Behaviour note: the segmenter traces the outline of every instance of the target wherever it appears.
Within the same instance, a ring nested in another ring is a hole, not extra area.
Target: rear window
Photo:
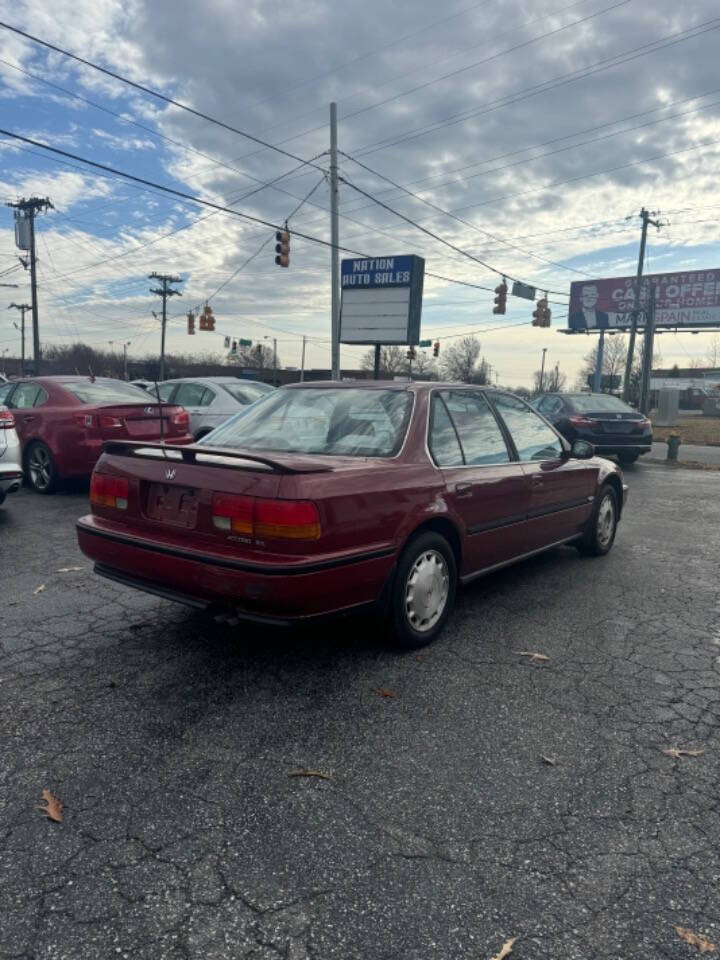
[[[270,392],[273,392],[274,388],[268,385],[253,384],[238,382],[237,384],[229,383],[218,384],[239,402],[245,405],[252,403],[256,400]]]
[[[294,389],[276,391],[250,410],[236,415],[199,442],[207,445],[280,452],[367,457],[392,457],[399,451],[403,443],[412,406],[412,396],[410,391],[373,389]]]
[[[569,398],[572,406],[574,410],[580,413],[603,412],[622,412],[626,413],[635,412],[630,406],[619,399],[611,395],[601,394],[594,394],[590,395],[580,395]]]
[[[72,394],[83,403],[91,404],[114,403],[129,403],[144,404],[148,403],[148,393],[140,388],[123,381],[101,380],[92,380],[63,382],[61,386]]]

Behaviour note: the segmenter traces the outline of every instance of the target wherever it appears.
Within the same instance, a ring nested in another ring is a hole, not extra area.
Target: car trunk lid
[[[186,412],[180,406],[155,403],[140,404],[117,404],[97,406],[82,412],[82,416],[93,419],[93,424],[99,437],[104,440],[141,440],[175,439],[188,434],[189,422]]]

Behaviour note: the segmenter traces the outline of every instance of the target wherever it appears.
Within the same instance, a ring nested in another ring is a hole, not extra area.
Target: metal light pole
[[[15,328],[20,330],[21,336],[21,375],[25,376],[25,315],[28,310],[32,310],[32,306],[25,304],[21,304],[11,303],[8,308],[9,309],[15,308],[21,312],[21,325],[19,329],[15,323],[14,324]]]
[[[339,198],[337,152],[337,104],[333,102],[330,106],[330,198],[331,220],[331,379],[338,380],[340,376],[340,360],[339,337],[340,315],[339,266]]]
[[[540,377],[540,393],[544,393],[544,376],[545,360],[547,348],[542,348],[541,374]]]

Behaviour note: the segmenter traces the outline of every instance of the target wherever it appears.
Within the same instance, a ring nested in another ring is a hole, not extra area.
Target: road
[[[605,559],[584,559],[567,547],[479,581],[463,592],[446,635],[420,654],[398,655],[384,650],[363,620],[303,632],[220,628],[181,607],[98,580],[74,544],[73,520],[87,508],[83,491],[43,498],[23,491],[0,510],[0,547],[3,563],[0,645],[0,957],[32,960],[488,960],[515,936],[512,960],[687,959],[699,954],[674,929],[684,927],[720,944],[719,854],[720,586],[717,575],[720,474],[639,466],[627,473],[632,495],[613,552]],[[52,823],[36,809],[46,787],[64,803],[64,822]],[[291,777],[300,768],[328,773],[332,779]],[[704,752],[675,758],[662,752],[673,747]],[[522,651],[550,657],[532,662]]]
[[[681,461],[689,461],[720,466],[720,446],[709,446],[703,445],[681,444],[679,450],[678,459]],[[665,460],[667,456],[667,443],[663,442],[653,442],[650,456],[654,459],[660,459]]]

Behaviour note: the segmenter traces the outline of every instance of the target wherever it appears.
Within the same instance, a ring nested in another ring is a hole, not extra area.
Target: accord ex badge
[[[168,480],[172,480],[175,478],[176,474],[176,470],[173,468],[168,468],[166,471],[166,479]]]

